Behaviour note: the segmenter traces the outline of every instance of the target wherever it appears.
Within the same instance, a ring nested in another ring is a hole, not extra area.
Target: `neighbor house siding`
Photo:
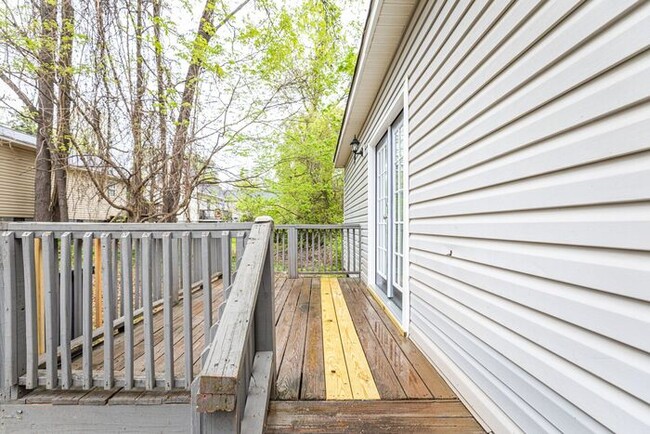
[[[650,2],[625,1],[563,1],[421,2],[360,136],[362,143],[375,136],[382,114],[398,96],[406,76],[409,82],[409,159],[411,336],[491,428],[507,428],[492,416],[486,399],[525,431],[642,431],[650,426],[650,109]],[[367,190],[367,177],[358,174],[359,167],[348,165],[346,177],[346,216],[362,222],[367,213],[353,199]]]
[[[367,283],[368,237],[368,201],[367,197],[368,191],[367,158],[367,154],[363,156],[351,156],[344,174],[344,221],[347,223],[357,223],[361,225],[361,278]]]
[[[0,141],[0,218],[19,218],[32,219],[34,210],[34,150]]]
[[[107,221],[119,215],[121,211],[111,206],[98,191],[90,176],[85,169],[72,168],[68,172],[68,200],[69,216],[70,220],[93,221]],[[109,181],[99,177],[99,181],[106,184],[115,183],[115,200],[119,203],[123,200],[125,193],[123,184],[117,181]]]

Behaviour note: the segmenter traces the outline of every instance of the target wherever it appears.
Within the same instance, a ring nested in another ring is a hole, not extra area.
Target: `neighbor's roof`
[[[400,43],[415,8],[419,0],[378,0],[371,3],[363,35],[359,54],[351,87],[334,159],[336,167],[344,167],[351,152],[349,144],[360,131],[364,124]]]
[[[13,145],[17,145],[33,149],[35,149],[36,145],[36,138],[33,136],[10,128],[5,126],[0,125],[0,142],[7,142]]]

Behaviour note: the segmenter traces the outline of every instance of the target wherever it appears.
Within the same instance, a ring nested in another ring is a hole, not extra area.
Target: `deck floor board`
[[[357,363],[360,356],[365,358],[380,400],[457,400],[453,392],[415,345],[401,333],[366,287],[358,279],[309,277],[294,279],[277,276],[275,280],[277,400],[322,402],[329,396],[326,379],[325,343],[332,338],[339,343],[344,364]],[[189,392],[181,390],[167,392],[161,389],[145,393],[134,392],[117,388],[110,391],[96,388],[89,391],[63,394],[58,398],[61,404],[105,404],[114,397],[116,404],[152,404],[170,402],[188,402]],[[192,312],[193,370],[196,377],[201,366],[201,353],[204,347],[203,291],[199,289],[192,294]],[[183,299],[173,309],[174,334],[173,339],[175,376],[184,378]],[[153,318],[156,378],[162,379],[164,366],[164,340],[162,311],[158,309]],[[138,321],[134,327],[134,376],[140,379],[144,374],[144,362],[143,321]],[[123,333],[117,333],[114,340],[116,377],[124,375]],[[26,402],[52,402],[56,397],[55,392],[38,389],[26,396]],[[103,366],[103,343],[98,343],[92,353],[94,376],[101,375]],[[221,280],[215,281],[212,311],[215,319],[223,298]],[[324,335],[325,311],[337,323],[328,329],[337,336]],[[81,354],[77,354],[73,361],[73,371],[81,370]],[[349,398],[356,397],[370,399],[378,397],[364,393],[352,393]],[[324,304],[323,290],[329,294],[329,303]],[[333,301],[332,284],[337,287]],[[354,354],[348,354],[354,347]]]

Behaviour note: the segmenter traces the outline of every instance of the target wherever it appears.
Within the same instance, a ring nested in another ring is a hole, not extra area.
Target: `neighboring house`
[[[36,152],[36,144],[35,137],[0,125],[0,220],[29,220],[33,219],[34,201],[34,171]],[[73,221],[109,221],[119,216],[121,212],[109,204],[99,193],[88,174],[87,169],[71,165],[67,172],[69,219]],[[125,194],[123,185],[117,179],[108,178],[104,181],[107,195],[118,199]]]
[[[186,211],[179,220],[193,222],[209,220],[220,221],[238,221],[237,215],[234,209],[234,199],[231,191],[221,185],[209,184],[200,184],[194,191],[189,205]]]
[[[69,166],[67,173],[69,217],[71,221],[110,221],[120,217],[124,212],[114,207],[98,192],[98,188],[93,182],[88,173],[86,167]],[[110,176],[98,176],[97,181],[101,184],[107,198],[119,205],[121,201],[125,198],[126,192],[125,186],[118,178]]]
[[[336,167],[345,167],[345,221],[367,225],[361,240],[363,277],[415,343],[431,359],[487,430],[539,432],[648,432],[650,425],[650,80],[650,2],[616,1],[394,1],[372,2],[335,158]],[[357,137],[364,155],[350,152]]]
[[[34,207],[34,173],[35,151],[35,141],[34,137],[0,125],[0,220],[32,220]]]

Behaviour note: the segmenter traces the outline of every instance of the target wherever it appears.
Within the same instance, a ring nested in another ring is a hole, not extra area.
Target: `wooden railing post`
[[[257,219],[251,230],[249,240],[245,249],[222,317],[208,348],[203,369],[192,385],[192,431],[199,433],[240,433],[262,433],[273,386],[275,352],[273,266],[273,222],[269,217]]]
[[[16,298],[17,294],[16,281],[15,240],[13,232],[3,232],[0,238],[0,321],[2,333],[0,337],[0,378],[0,402],[15,398],[17,382],[17,363],[16,356],[17,342],[16,335],[17,323],[16,306],[17,302]]]
[[[297,253],[298,251],[297,228],[292,226],[288,228],[288,258],[289,274],[289,278],[298,278],[298,257]]]

